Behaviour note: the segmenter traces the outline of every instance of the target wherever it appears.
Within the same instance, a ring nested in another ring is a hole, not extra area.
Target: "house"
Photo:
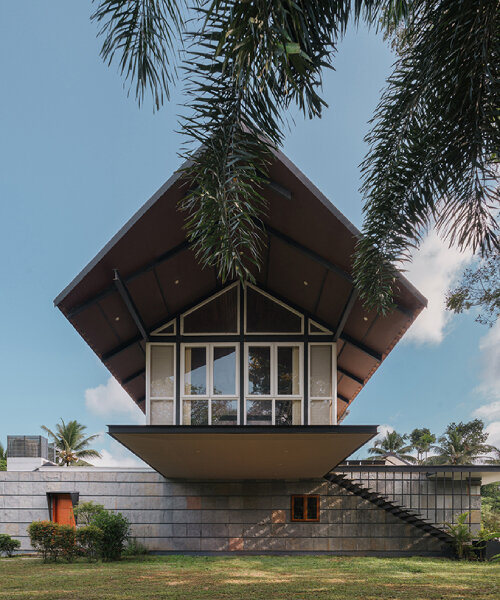
[[[137,537],[155,552],[324,552],[342,554],[442,554],[449,551],[449,540],[441,524],[468,508],[471,528],[479,522],[481,471],[471,467],[432,470],[393,464],[357,466],[342,462],[377,434],[377,426],[342,424],[353,401],[426,305],[426,299],[401,275],[395,285],[396,309],[386,317],[364,309],[353,287],[351,257],[360,233],[285,156],[277,151],[263,192],[268,204],[264,222],[263,269],[254,271],[254,283],[221,282],[213,269],[201,267],[189,243],[177,205],[187,189],[187,182],[177,172],[125,225],[55,300],[57,307],[146,415],[146,425],[109,425],[109,434],[152,467],[148,470],[74,468],[40,465],[35,471],[4,474],[3,478],[12,511],[18,511],[15,523],[0,510],[0,526],[25,540],[25,524],[42,513],[53,518],[56,503],[93,499],[129,516]],[[21,515],[21,503],[28,505],[31,512]]]

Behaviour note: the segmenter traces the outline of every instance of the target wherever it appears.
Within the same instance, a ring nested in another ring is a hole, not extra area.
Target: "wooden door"
[[[73,506],[70,494],[55,494],[52,498],[53,508],[52,510],[53,516],[52,520],[57,523],[60,524],[75,526],[75,522],[73,510]]]

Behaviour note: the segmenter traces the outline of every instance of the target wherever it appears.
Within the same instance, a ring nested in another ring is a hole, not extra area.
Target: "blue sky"
[[[109,373],[52,303],[53,299],[151,194],[161,185],[180,164],[177,154],[182,139],[176,131],[182,97],[180,85],[171,102],[155,115],[148,105],[141,109],[128,97],[115,67],[108,68],[100,61],[96,27],[89,22],[91,3],[62,0],[43,2],[25,0],[0,6],[0,70],[3,79],[0,100],[0,281],[0,344],[1,398],[0,438],[4,443],[7,434],[38,434],[42,423],[52,427],[61,417],[87,423],[89,432],[103,432],[107,423],[139,422],[135,407],[109,380]],[[500,444],[500,328],[489,330],[475,323],[472,314],[452,317],[443,311],[444,292],[469,259],[448,249],[433,236],[428,237],[408,276],[431,301],[427,310],[357,398],[345,423],[383,424],[405,432],[417,426],[428,426],[438,433],[452,420],[469,419],[477,413],[486,419],[494,441]],[[298,113],[283,150],[356,226],[362,226],[358,166],[367,148],[362,140],[394,57],[381,37],[363,30],[351,30],[340,47],[334,70],[325,75],[324,95],[330,105],[321,121],[304,121]],[[98,442],[108,464],[126,464],[127,454],[103,435]]]

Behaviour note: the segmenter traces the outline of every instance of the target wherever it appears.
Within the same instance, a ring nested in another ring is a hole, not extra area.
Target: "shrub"
[[[103,533],[101,529],[94,525],[88,525],[78,528],[76,531],[76,540],[84,556],[89,560],[97,560],[99,557],[100,549],[100,545],[102,541]]]
[[[57,556],[60,556],[69,562],[74,560],[78,553],[78,547],[76,543],[76,528],[70,525],[56,524],[53,544],[57,551]]]
[[[94,517],[101,512],[106,510],[103,505],[89,501],[87,502],[79,503],[74,509],[74,514],[78,524],[84,525],[88,525],[92,524]]]
[[[30,536],[31,544],[36,551],[40,552],[44,561],[52,560],[56,561],[58,557],[62,556],[65,560],[72,561],[78,553],[78,548],[76,544],[76,539],[75,528],[69,525],[64,525],[48,521],[35,521],[30,524],[28,531]]]
[[[467,559],[471,559],[475,557],[475,553],[473,547],[472,548],[473,535],[470,531],[466,522],[469,516],[468,512],[460,514],[457,518],[457,523],[453,524],[447,523],[445,524],[448,530],[447,532],[452,538],[452,544],[459,560]]]
[[[0,534],[0,554],[5,553],[8,557],[12,556],[13,552],[20,547],[21,543],[20,541],[12,538],[6,534]]]
[[[136,538],[133,537],[129,539],[128,543],[123,552],[123,556],[143,556],[148,554],[149,552],[148,548],[140,542],[138,542]]]
[[[103,560],[119,560],[124,549],[125,542],[129,536],[130,526],[129,520],[120,513],[114,513],[104,510],[96,514],[92,520],[92,524],[102,530],[102,537],[99,543],[99,554]]]
[[[31,544],[36,551],[40,552],[44,561],[51,559],[56,560],[58,552],[54,543],[57,524],[50,521],[34,521],[29,525],[28,530],[31,542]]]

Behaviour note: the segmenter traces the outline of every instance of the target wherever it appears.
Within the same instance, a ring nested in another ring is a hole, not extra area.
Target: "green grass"
[[[124,560],[118,563],[90,564],[86,562],[46,564],[37,559],[16,558],[0,560],[0,600],[150,600],[165,599],[188,600],[270,600],[274,599],[297,600],[355,599],[362,600],[397,599],[412,600],[450,599],[500,599],[500,564],[487,563],[457,562],[444,559],[404,558],[383,559],[363,557],[352,558],[319,556],[291,557],[201,557],[169,556]]]

